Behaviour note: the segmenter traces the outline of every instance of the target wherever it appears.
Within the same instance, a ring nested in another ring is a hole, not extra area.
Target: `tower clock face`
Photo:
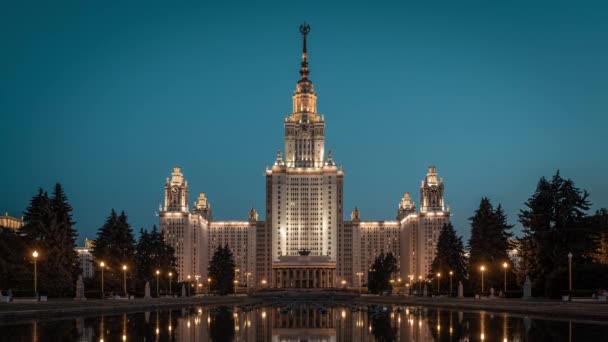
[[[176,187],[172,187],[171,189],[171,193],[174,195],[176,195],[178,192],[178,188]]]
[[[436,186],[432,186],[434,187],[431,187],[431,192],[435,193],[436,191],[437,193],[438,189]]]

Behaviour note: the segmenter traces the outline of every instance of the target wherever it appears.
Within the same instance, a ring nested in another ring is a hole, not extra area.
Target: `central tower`
[[[299,27],[303,37],[303,48],[300,74],[301,78],[296,85],[296,89],[293,95],[293,106],[292,113],[286,116],[284,125],[285,131],[285,143],[286,163],[288,167],[319,167],[323,166],[324,154],[324,142],[325,144],[324,131],[325,125],[323,116],[317,113],[317,98],[312,81],[308,78],[310,71],[308,68],[307,37],[310,31],[310,25],[304,24]]]
[[[273,167],[266,169],[266,206],[267,226],[271,241],[272,285],[278,287],[332,287],[335,282],[335,268],[338,252],[337,243],[338,231],[342,224],[343,171],[337,167],[332,159],[331,150],[325,157],[324,117],[317,112],[317,96],[309,76],[307,45],[310,26],[304,23],[300,28],[303,39],[302,59],[300,73],[301,77],[297,84],[292,100],[293,105],[292,113],[285,117],[285,155],[279,150]]]

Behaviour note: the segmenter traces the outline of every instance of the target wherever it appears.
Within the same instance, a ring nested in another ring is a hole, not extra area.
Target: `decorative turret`
[[[285,165],[284,164],[283,157],[282,158],[282,153],[279,149],[277,152],[277,157],[275,162],[274,165],[281,166]]]
[[[249,212],[248,219],[248,220],[250,223],[254,223],[258,221],[258,214],[256,210],[252,207]]]
[[[399,204],[398,211],[397,219],[400,220],[406,217],[406,216],[415,212],[415,204],[411,199],[410,194],[409,192],[405,192],[402,199]]]
[[[197,200],[194,204],[193,212],[199,214],[204,217],[208,220],[212,220],[212,216],[211,205],[208,201],[204,192],[201,192]]]
[[[335,164],[332,157],[332,151],[331,148],[328,152],[327,160],[325,164],[327,166],[335,166]]]
[[[361,220],[360,215],[360,213],[357,207],[355,207],[351,214],[351,221],[359,221]]]

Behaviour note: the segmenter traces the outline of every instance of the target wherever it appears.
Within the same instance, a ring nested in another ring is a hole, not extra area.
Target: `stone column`
[[[299,269],[297,271],[297,280],[296,280],[298,287],[302,288],[302,271],[303,270]]]
[[[314,269],[312,270],[313,276],[313,283],[312,287],[315,288],[317,287],[316,282],[316,269]]]

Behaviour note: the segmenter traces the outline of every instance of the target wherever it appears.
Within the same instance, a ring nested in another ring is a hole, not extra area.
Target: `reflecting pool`
[[[34,320],[12,323],[0,323],[0,340],[7,341],[247,341],[424,341],[608,341],[608,325],[600,323],[539,319],[501,313],[479,312],[469,312],[419,307],[387,307],[328,304],[300,303],[289,303],[234,307],[198,307],[176,310],[166,310],[79,318],[44,320]]]

